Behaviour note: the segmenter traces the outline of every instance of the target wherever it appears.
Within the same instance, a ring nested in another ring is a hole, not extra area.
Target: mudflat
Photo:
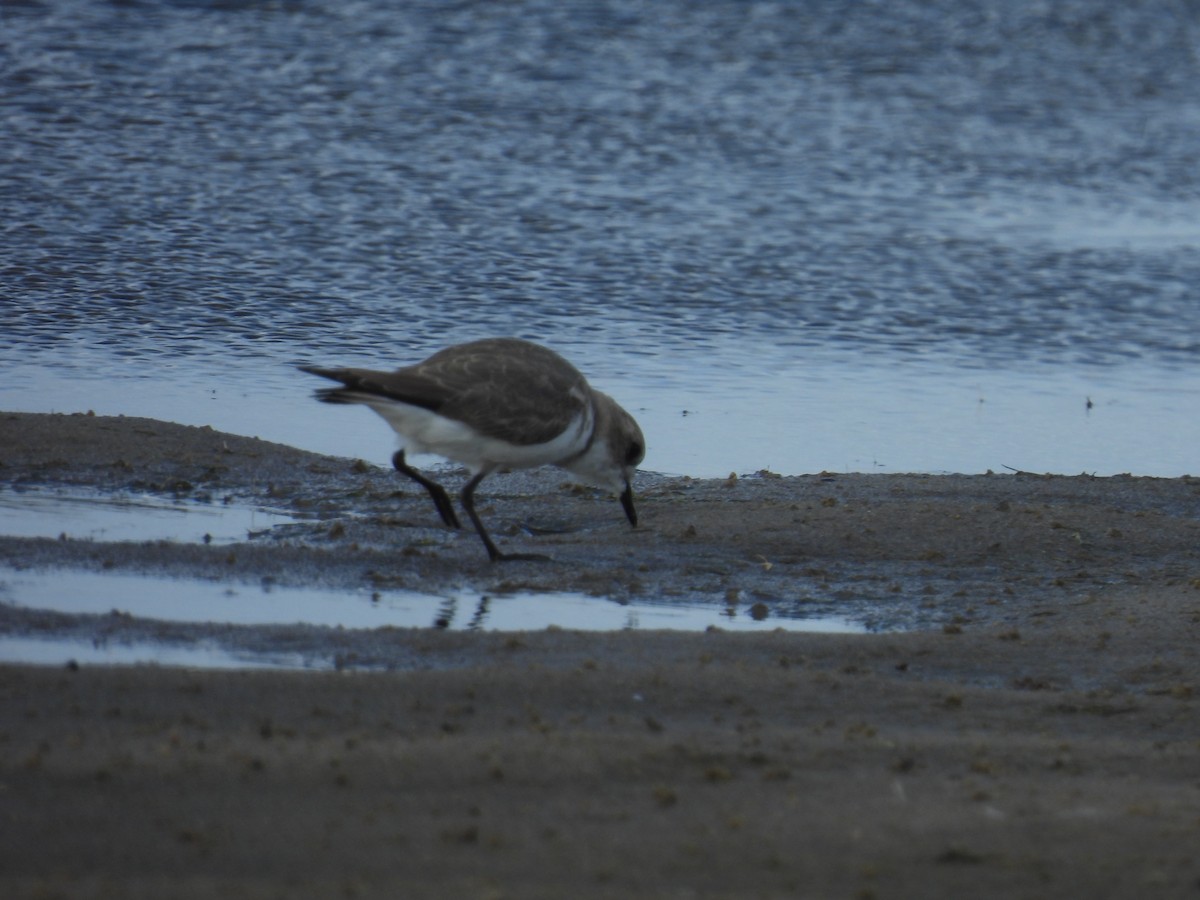
[[[567,486],[553,471],[494,477],[479,490],[480,508],[502,549],[544,552],[554,561],[490,564],[475,535],[442,529],[427,497],[392,472],[241,437],[143,419],[0,413],[0,490],[79,489],[269,503],[310,516],[288,532],[230,545],[0,537],[0,563],[13,568],[59,568],[430,590],[575,591],[607,598],[672,597],[759,608],[766,623],[805,604],[859,618],[876,630],[862,634],[546,630],[516,633],[173,624],[0,607],[0,635],[130,635],[328,648],[338,671],[202,670],[151,666],[0,666],[0,894],[16,897],[910,897],[1200,897],[1200,480],[1030,474],[746,476],[712,481],[646,475],[637,485],[641,527],[630,530],[613,498]]]

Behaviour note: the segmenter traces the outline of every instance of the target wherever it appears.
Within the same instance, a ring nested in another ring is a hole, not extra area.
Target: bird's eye
[[[625,459],[626,465],[635,465],[641,461],[644,455],[644,449],[641,444],[635,441],[628,445]]]

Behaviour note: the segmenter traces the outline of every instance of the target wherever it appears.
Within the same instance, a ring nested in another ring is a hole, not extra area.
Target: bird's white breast
[[[587,445],[593,426],[594,414],[590,404],[586,405],[560,434],[548,441],[538,444],[522,445],[483,435],[466,423],[445,417],[424,408],[386,399],[368,401],[369,406],[387,421],[400,437],[402,446],[414,454],[432,453],[465,465],[473,472],[495,467],[527,468],[556,463],[580,454]]]

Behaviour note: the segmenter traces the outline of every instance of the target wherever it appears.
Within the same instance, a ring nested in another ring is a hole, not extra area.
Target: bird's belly
[[[556,463],[574,456],[586,448],[591,424],[590,417],[583,411],[560,434],[548,441],[536,444],[519,444],[482,434],[465,423],[445,417],[426,409],[392,401],[369,404],[400,436],[402,446],[414,454],[427,453],[438,455],[462,464],[474,471],[500,466],[512,468],[527,468]]]

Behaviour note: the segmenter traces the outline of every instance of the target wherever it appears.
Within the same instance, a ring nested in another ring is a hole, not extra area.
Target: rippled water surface
[[[386,462],[391,437],[367,412],[317,406],[295,361],[387,365],[412,361],[447,343],[500,332],[538,339],[560,349],[643,420],[651,469],[707,476],[739,471],[1036,469],[1176,475],[1196,471],[1200,435],[1200,8],[1193,3],[1031,2],[479,2],[28,2],[4,4],[0,32],[0,408],[153,415]]]

